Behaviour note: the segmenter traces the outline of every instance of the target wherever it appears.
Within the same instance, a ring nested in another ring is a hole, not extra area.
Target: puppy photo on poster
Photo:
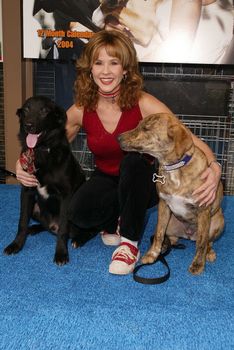
[[[23,18],[24,58],[76,59],[87,41],[93,33],[102,29],[122,31],[132,39],[140,62],[179,63],[220,64],[233,64],[233,26],[234,12],[232,0],[196,0],[192,1],[174,0],[91,0],[81,2],[77,0],[23,0]]]

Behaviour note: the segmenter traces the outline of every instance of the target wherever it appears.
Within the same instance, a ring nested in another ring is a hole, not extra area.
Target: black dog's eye
[[[48,114],[49,110],[47,107],[42,107],[41,109],[41,113],[45,115]]]
[[[29,112],[29,107],[24,107],[23,110],[25,112]]]

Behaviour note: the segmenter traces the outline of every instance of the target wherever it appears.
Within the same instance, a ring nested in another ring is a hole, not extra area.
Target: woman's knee
[[[121,163],[120,172],[120,176],[125,178],[128,177],[133,179],[136,176],[140,176],[145,177],[151,176],[151,175],[153,171],[152,163],[143,155],[135,152],[129,152],[124,158]]]
[[[143,155],[137,153],[131,152],[127,154],[122,163],[120,174],[119,193],[120,207],[123,208],[124,204],[127,199],[131,202],[136,204],[140,201],[145,202],[147,207],[153,206],[157,202],[156,187],[153,181],[153,175],[156,170],[155,166],[155,162],[152,158],[147,158]]]
[[[71,201],[70,205],[68,209],[68,219],[79,228],[86,229],[93,227],[99,227],[103,223],[109,220],[113,215],[118,215],[115,213],[119,210],[118,199],[118,195],[117,186],[115,188],[108,186],[102,186],[104,187],[98,186],[95,190],[92,185],[87,185],[83,187],[85,188],[80,188],[74,195]]]
[[[89,221],[89,216],[90,210],[91,210],[89,201],[84,196],[83,198],[82,193],[79,193],[79,189],[74,195],[69,205],[68,210],[68,220],[74,224],[79,227],[83,227],[86,226]]]

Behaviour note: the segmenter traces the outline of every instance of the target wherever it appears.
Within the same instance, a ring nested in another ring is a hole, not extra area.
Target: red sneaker
[[[140,252],[138,248],[127,242],[122,242],[119,247],[115,250],[112,256],[112,261],[110,265],[109,266],[109,272],[113,274],[125,275],[131,273],[133,270],[140,256]]]

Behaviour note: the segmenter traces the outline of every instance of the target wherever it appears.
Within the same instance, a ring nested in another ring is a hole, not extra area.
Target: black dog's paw
[[[68,263],[69,261],[69,257],[67,253],[63,252],[56,252],[54,258],[54,264],[55,262],[58,266],[62,266]]]
[[[81,248],[81,244],[79,240],[77,239],[72,239],[71,242],[72,247],[75,249],[79,248],[80,246]]]
[[[96,233],[86,233],[85,235],[77,234],[78,233],[71,235],[70,234],[71,242],[72,247],[76,249],[81,247],[85,245],[88,241],[94,238],[98,233],[94,232]]]
[[[21,247],[14,241],[6,247],[3,252],[4,252],[5,255],[9,255],[16,254],[21,250]]]

